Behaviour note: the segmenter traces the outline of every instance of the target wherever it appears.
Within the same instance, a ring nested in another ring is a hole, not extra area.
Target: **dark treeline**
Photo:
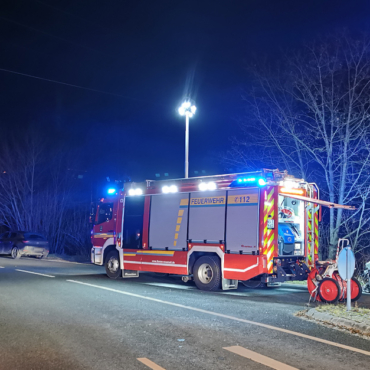
[[[90,247],[89,207],[92,197],[92,185],[77,153],[44,137],[40,129],[21,130],[20,133],[3,135],[0,144],[0,221],[2,230],[23,231],[33,231],[41,233],[48,238],[50,246],[50,253],[67,254],[88,254]]]
[[[321,227],[320,255],[324,258],[335,258],[338,238],[347,238],[359,259],[368,260],[370,253],[370,107],[369,101],[370,91],[370,37],[366,35],[351,35],[347,32],[340,32],[305,45],[298,50],[286,52],[277,61],[257,62],[252,64],[249,69],[253,87],[246,90],[243,96],[246,106],[246,118],[240,122],[243,135],[233,142],[233,146],[226,159],[229,165],[244,169],[264,167],[286,169],[289,173],[319,185],[321,199],[336,203],[356,206],[356,211],[343,211],[343,209],[326,209]]]

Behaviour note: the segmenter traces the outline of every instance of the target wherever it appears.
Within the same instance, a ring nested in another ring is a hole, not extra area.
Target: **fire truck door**
[[[217,243],[224,242],[225,218],[226,191],[205,191],[203,192],[192,192],[190,198],[189,221],[189,239],[193,241],[202,241]]]
[[[232,253],[252,254],[258,250],[258,235],[259,225],[258,221],[259,203],[259,188],[252,188],[248,189],[228,190],[227,204],[226,237],[226,249]]]

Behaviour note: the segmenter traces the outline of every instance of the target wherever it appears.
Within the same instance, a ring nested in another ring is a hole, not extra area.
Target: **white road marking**
[[[239,346],[233,346],[231,347],[224,347],[224,349],[239,355],[247,358],[255,362],[259,363],[276,370],[298,370],[297,368],[290,366],[270,358],[266,356],[260,354]]]
[[[150,297],[140,295],[133,293],[118,290],[106,287],[82,282],[73,280],[67,280],[65,281],[92,287],[125,295],[148,300],[194,311],[231,320],[261,327],[271,330],[273,330],[318,342],[340,348],[370,356],[370,352],[364,350],[323,339],[281,328],[270,325],[252,321],[235,317],[198,308],[179,304]]]
[[[180,285],[164,283],[145,283],[143,284],[148,285],[162,287],[177,289],[187,290],[190,289],[195,289],[195,288],[190,286]]]
[[[33,272],[24,270],[16,269],[16,271],[27,273],[32,274],[43,276],[47,277],[54,278],[55,276],[45,274]]]
[[[137,360],[141,362],[145,365],[153,370],[165,370],[164,368],[156,364],[150,360],[146,358],[137,358]]]

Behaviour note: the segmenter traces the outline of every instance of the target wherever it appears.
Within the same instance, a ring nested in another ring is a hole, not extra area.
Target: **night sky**
[[[78,166],[98,176],[120,177],[127,175],[134,179],[154,178],[156,173],[168,172],[171,177],[183,176],[184,160],[184,118],[178,115],[177,110],[183,98],[189,96],[194,99],[198,109],[190,124],[190,175],[204,169],[208,175],[225,171],[217,157],[230,146],[229,137],[240,134],[236,121],[245,113],[241,97],[242,90],[250,88],[250,81],[245,68],[255,54],[275,60],[282,49],[297,48],[321,35],[347,28],[352,32],[370,31],[370,1],[237,0],[211,1],[153,0],[149,1],[99,0],[2,0],[0,7],[0,68],[86,88],[73,87],[6,72],[0,70],[0,123],[6,135],[17,134],[30,127],[36,132],[41,129],[51,140],[65,146],[65,150],[82,152]]]

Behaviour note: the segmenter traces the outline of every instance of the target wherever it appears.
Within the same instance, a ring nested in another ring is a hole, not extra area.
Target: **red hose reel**
[[[308,277],[307,282],[308,289],[311,296],[314,300],[324,302],[330,303],[343,302],[347,297],[347,282],[341,278],[336,268],[330,275],[329,266],[333,266],[336,262],[326,262],[325,264],[316,268],[312,269]],[[353,302],[358,300],[362,294],[362,289],[360,283],[356,278],[351,278],[351,301]]]

